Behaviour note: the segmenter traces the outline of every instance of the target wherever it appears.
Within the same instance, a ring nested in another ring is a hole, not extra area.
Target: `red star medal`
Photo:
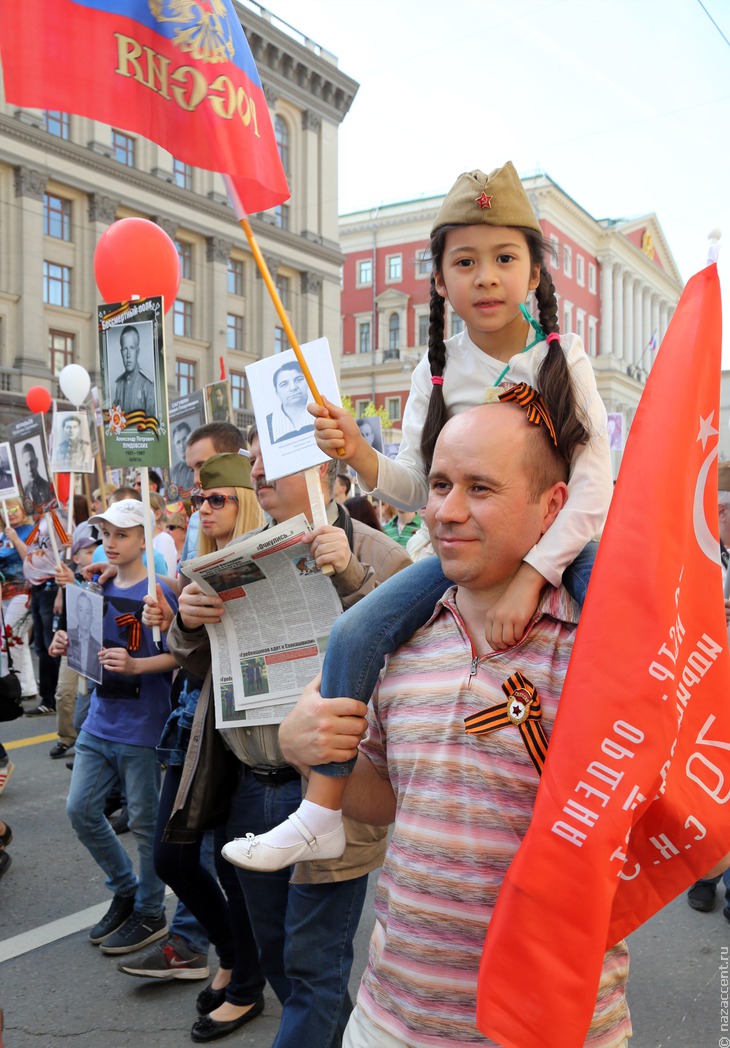
[[[480,196],[476,198],[476,201],[479,205],[482,210],[487,208],[491,208],[491,203],[492,197],[488,195],[483,191]]]

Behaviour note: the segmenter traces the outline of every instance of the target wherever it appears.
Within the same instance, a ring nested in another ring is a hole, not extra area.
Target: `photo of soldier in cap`
[[[107,333],[108,376],[117,375],[110,393],[110,402],[125,415],[141,410],[147,418],[158,418],[154,380],[148,376],[155,374],[152,359],[152,324],[148,322],[139,322],[134,324],[126,324],[120,328],[110,328]],[[117,350],[122,364],[114,364]]]
[[[78,472],[93,472],[94,467],[88,425],[88,417],[85,412],[57,412],[54,421],[52,443],[51,468],[53,472],[73,471]]]
[[[49,466],[45,452],[45,448],[39,436],[35,436],[16,447],[20,471],[23,496],[26,503],[31,502],[34,507],[40,507],[56,501],[49,477]]]

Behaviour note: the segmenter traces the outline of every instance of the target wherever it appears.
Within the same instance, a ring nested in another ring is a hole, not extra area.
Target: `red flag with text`
[[[0,39],[6,100],[17,105],[74,113],[143,135],[162,146],[185,164],[229,174],[248,213],[270,209],[288,199],[290,195],[260,79],[239,19],[230,0],[208,0],[204,3],[182,3],[177,0],[0,0]]]
[[[661,346],[636,413],[578,631],[529,831],[507,874],[491,921],[480,970],[477,1010],[478,1028],[505,1048],[581,1048],[594,1010],[604,952],[712,868],[730,848],[730,666],[718,538],[717,471],[721,358],[721,302],[716,265],[711,265],[689,280]]]

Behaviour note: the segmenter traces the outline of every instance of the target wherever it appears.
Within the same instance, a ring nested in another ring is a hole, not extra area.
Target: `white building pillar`
[[[598,354],[605,355],[613,353],[613,301],[614,295],[613,262],[605,258],[599,258],[599,263],[601,267],[600,282],[600,330],[598,346]]]
[[[638,277],[634,282],[633,306],[634,314],[633,337],[633,362],[636,367],[639,363],[643,350],[642,319],[642,301],[643,289]]]
[[[630,273],[626,273],[624,277],[623,293],[624,313],[623,336],[623,359],[626,365],[633,364],[634,342],[634,287],[635,279]]]

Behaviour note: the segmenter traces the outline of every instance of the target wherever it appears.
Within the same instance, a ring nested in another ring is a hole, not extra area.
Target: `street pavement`
[[[56,738],[52,716],[0,725],[0,736],[17,768],[0,801],[0,817],[13,826],[12,865],[0,882],[0,1004],[5,1014],[4,1048],[132,1048],[170,1048],[192,1044],[188,1033],[196,1015],[193,1001],[206,982],[164,982],[132,978],[117,972],[117,959],[105,956],[87,941],[88,930],[107,908],[110,900],[100,871],[74,836],[64,812],[70,774],[63,760],[50,760],[48,753]],[[632,936],[629,998],[635,1033],[630,1048],[730,1048],[730,1030],[721,1015],[721,964],[728,961],[730,925],[722,916],[721,892],[715,913],[699,914],[689,908],[682,895]],[[281,1008],[267,988],[265,1014],[220,1043],[270,1048],[277,1029]],[[352,983],[353,996],[364,964],[372,916],[373,875],[368,900],[358,936]],[[121,842],[134,854],[132,834],[124,834]],[[170,917],[175,903],[171,895],[166,906]]]

